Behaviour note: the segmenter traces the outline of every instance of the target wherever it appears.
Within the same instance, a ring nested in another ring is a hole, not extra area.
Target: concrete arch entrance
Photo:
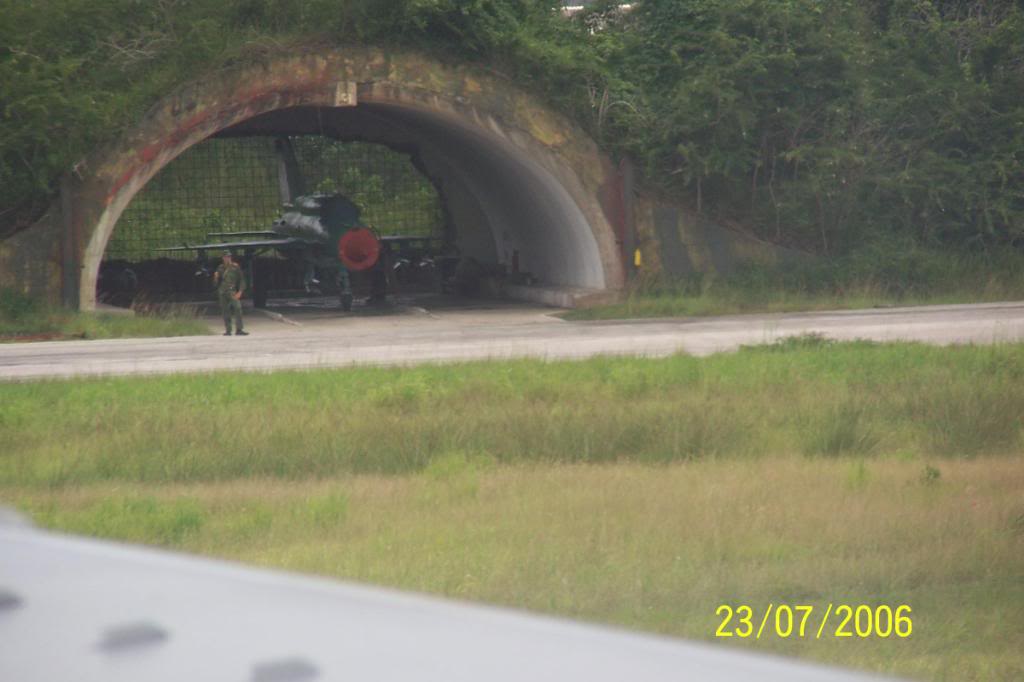
[[[604,210],[604,195],[616,186],[614,168],[584,133],[504,81],[463,68],[448,66],[413,55],[396,55],[374,50],[339,51],[279,58],[267,64],[218,73],[182,89],[158,103],[117,145],[87,161],[80,179],[67,182],[61,206],[64,240],[61,265],[64,300],[86,310],[95,308],[95,282],[106,246],[124,208],[157,172],[185,150],[213,135],[296,134],[311,133],[416,148],[428,174],[441,186],[460,236],[463,253],[504,265],[513,258],[544,285],[594,292],[622,287],[625,270],[616,231]]]

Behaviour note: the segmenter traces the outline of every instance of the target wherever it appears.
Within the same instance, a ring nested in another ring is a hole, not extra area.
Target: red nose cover
[[[380,253],[380,243],[372,231],[364,227],[357,227],[349,230],[339,239],[338,246],[339,257],[346,268],[352,271],[362,271],[370,269],[377,263]]]

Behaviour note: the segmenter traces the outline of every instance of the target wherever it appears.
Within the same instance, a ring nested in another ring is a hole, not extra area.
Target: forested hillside
[[[868,243],[891,248],[911,242],[949,250],[1003,251],[1024,246],[1024,1],[1005,0],[641,0],[624,14],[611,2],[597,2],[568,20],[551,0],[52,0],[48,2],[0,1],[0,236],[29,223],[51,199],[57,178],[92,149],[113,137],[170,89],[207,71],[300,49],[349,44],[398,46],[429,52],[444,59],[474,62],[536,92],[588,130],[611,154],[635,159],[645,185],[715,218],[775,242],[833,256]]]

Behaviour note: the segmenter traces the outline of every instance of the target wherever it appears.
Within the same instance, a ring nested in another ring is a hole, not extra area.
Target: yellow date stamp
[[[907,638],[911,636],[913,627],[911,606],[904,604],[893,606],[884,604],[875,606],[864,604],[854,605],[829,603],[825,609],[817,608],[811,605],[794,605],[769,603],[762,613],[747,604],[736,605],[722,604],[714,612],[721,620],[715,633],[716,637],[760,638],[774,636],[781,638],[874,638]]]

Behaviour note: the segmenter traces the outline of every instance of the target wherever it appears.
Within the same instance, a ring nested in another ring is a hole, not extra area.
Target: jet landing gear
[[[307,296],[318,295],[323,295],[319,287],[320,280],[316,278],[316,270],[314,265],[311,263],[306,266],[303,282],[303,286]]]
[[[351,290],[350,279],[347,271],[340,267],[336,279],[339,291],[339,299],[342,310],[349,313],[352,309],[354,297]]]
[[[268,287],[269,283],[269,278],[265,272],[262,272],[263,268],[257,266],[258,261],[255,256],[258,255],[250,250],[246,250],[243,257],[244,267],[248,274],[250,288],[252,292],[253,302],[254,307],[258,309],[266,309],[269,291]],[[258,269],[262,271],[257,272]]]

